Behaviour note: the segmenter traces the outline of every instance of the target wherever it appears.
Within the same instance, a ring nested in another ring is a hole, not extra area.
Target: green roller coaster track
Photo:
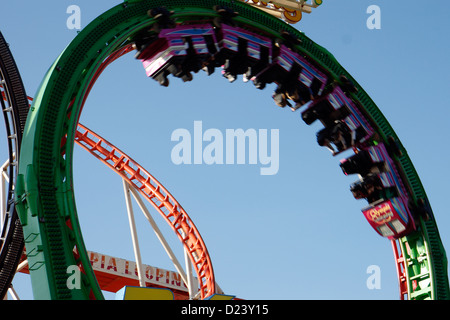
[[[337,81],[343,75],[354,82],[358,90],[352,98],[360,104],[363,111],[385,143],[395,141],[401,152],[395,160],[406,184],[415,201],[423,199],[431,214],[431,209],[424,189],[409,157],[394,131],[378,108],[368,95],[326,49],[322,48],[302,33],[278,19],[242,2],[229,0],[129,0],[114,7],[97,18],[81,31],[50,68],[43,81],[30,111],[24,132],[16,190],[17,207],[23,228],[33,290],[35,299],[103,299],[102,293],[98,285],[86,252],[77,216],[72,181],[72,162],[74,135],[85,95],[90,82],[102,61],[117,49],[130,43],[137,32],[154,24],[155,20],[147,15],[148,9],[164,6],[174,12],[173,18],[179,21],[210,20],[219,15],[212,9],[216,5],[225,5],[240,13],[234,19],[239,25],[251,27],[275,38],[283,38],[281,31],[286,31],[301,40],[294,48],[313,61]],[[410,299],[450,299],[447,269],[447,259],[433,214],[427,221],[421,220],[417,231],[401,239],[401,250],[405,260],[408,295]],[[67,267],[76,264],[82,268],[81,289],[69,290],[66,284],[68,278]]]

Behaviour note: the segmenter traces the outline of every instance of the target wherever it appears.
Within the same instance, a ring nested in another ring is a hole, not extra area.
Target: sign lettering
[[[381,205],[369,210],[367,213],[367,217],[377,224],[383,224],[390,221],[394,216],[394,214],[391,207],[388,203],[385,203]]]
[[[104,272],[122,277],[133,279],[138,279],[138,273],[137,266],[135,262],[106,255],[94,252],[88,252],[93,269],[96,271]],[[145,281],[149,283],[183,291],[187,291],[187,287],[182,280],[180,275],[176,272],[163,269],[147,265],[143,265]]]

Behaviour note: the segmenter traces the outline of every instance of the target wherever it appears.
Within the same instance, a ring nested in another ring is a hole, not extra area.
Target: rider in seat
[[[355,141],[354,132],[351,131],[347,125],[343,120],[336,120],[332,126],[328,126],[321,130],[317,134],[317,141],[319,145],[328,148],[332,153],[334,155],[347,149],[353,146]],[[331,144],[335,145],[337,149],[333,148]]]

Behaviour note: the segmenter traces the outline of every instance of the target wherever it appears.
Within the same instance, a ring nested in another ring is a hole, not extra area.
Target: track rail
[[[306,57],[338,84],[342,76],[352,80],[358,90],[349,94],[379,136],[379,141],[389,145],[397,144],[401,154],[392,155],[405,186],[415,202],[423,200],[431,217],[427,220],[419,219],[417,231],[399,240],[399,252],[395,251],[396,263],[400,270],[399,275],[402,292],[406,285],[408,299],[450,299],[447,271],[447,259],[439,234],[436,221],[419,178],[405,150],[394,131],[376,105],[367,94],[329,52],[298,31],[266,13],[240,2],[221,0],[160,0],[134,0],[125,2],[108,11],[88,25],[74,40],[53,65],[43,82],[34,104],[34,110],[30,113],[22,150],[26,151],[20,156],[19,175],[16,187],[18,209],[23,226],[32,268],[31,273],[33,288],[42,288],[34,294],[37,298],[72,299],[101,298],[87,257],[77,219],[73,193],[71,171],[73,147],[78,119],[87,95],[98,72],[108,57],[131,44],[131,40],[138,32],[155,24],[157,20],[147,15],[149,9],[165,6],[174,12],[173,19],[183,22],[194,21],[212,22],[219,15],[212,8],[216,5],[227,6],[240,15],[232,19],[236,24],[262,33],[268,37],[289,40],[282,31],[299,40],[292,45],[293,50]],[[75,263],[83,267],[86,285],[79,291],[68,292],[65,286],[66,267]]]
[[[205,244],[197,228],[187,213],[177,201],[160,182],[141,166],[119,149],[97,134],[79,123],[75,137],[75,141],[81,146],[117,173],[131,185],[135,187],[152,205],[165,219],[188,251],[191,260],[200,282],[200,292],[202,297],[207,297],[215,293],[215,279],[210,257]]]
[[[0,101],[3,113],[5,123],[8,149],[8,172],[9,180],[5,212],[3,219],[3,227],[0,238],[0,300],[4,297],[10,285],[14,275],[22,253],[24,245],[22,228],[15,208],[14,193],[14,188],[18,171],[18,161],[22,134],[25,124],[28,112],[28,101],[18,69],[6,41],[0,32],[0,90],[1,94]]]

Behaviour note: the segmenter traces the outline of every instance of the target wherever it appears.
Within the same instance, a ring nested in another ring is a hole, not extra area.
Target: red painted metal
[[[79,124],[77,130],[75,137],[75,141],[81,146],[117,173],[131,185],[137,189],[165,219],[166,221],[174,231],[187,250],[199,280],[201,297],[205,298],[215,293],[216,289],[212,264],[207,248],[198,230],[189,216],[183,208],[161,183],[140,165],[119,149],[83,125]]]

